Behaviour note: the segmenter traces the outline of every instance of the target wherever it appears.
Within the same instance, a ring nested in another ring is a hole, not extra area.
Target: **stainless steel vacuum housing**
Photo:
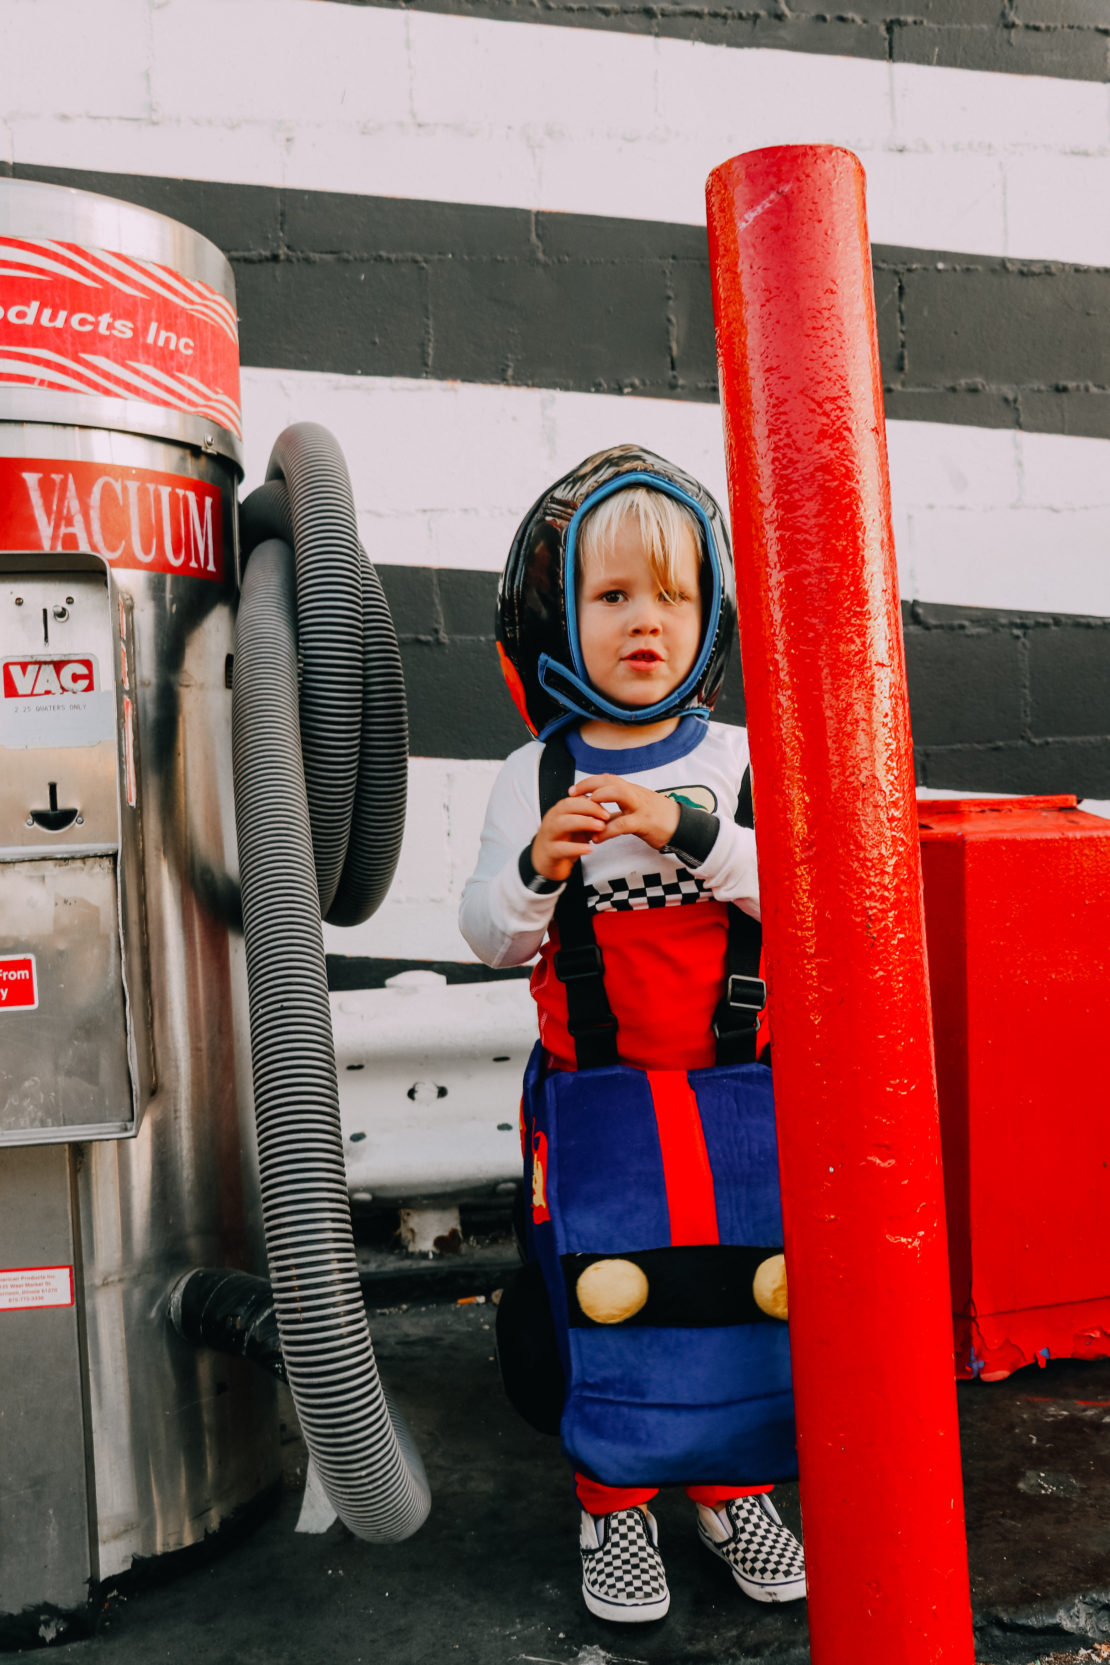
[[[170,1286],[183,1268],[206,1263],[263,1271],[231,774],[229,673],[238,558],[235,498],[241,455],[234,279],[224,256],[198,234],[144,209],[58,187],[0,179],[0,993],[0,1400],[6,1425],[22,1430],[0,1455],[0,1490],[21,1497],[21,1519],[53,1525],[7,1537],[0,1561],[0,1616],[79,1609],[96,1583],[145,1558],[197,1542],[277,1480],[273,1383],[247,1363],[193,1350],[161,1320]]]

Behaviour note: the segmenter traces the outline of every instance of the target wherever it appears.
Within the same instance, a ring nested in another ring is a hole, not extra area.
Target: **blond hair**
[[[701,527],[696,516],[686,505],[661,491],[640,484],[612,493],[584,517],[579,527],[577,573],[581,574],[587,561],[604,560],[621,525],[634,518],[654,578],[664,593],[674,595],[678,592],[677,555],[685,531],[692,535],[699,569],[702,561]]]

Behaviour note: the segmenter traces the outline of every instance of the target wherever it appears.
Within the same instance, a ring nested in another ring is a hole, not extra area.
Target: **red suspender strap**
[[[697,1102],[685,1071],[647,1071],[646,1075],[652,1097],[659,1138],[669,1215],[672,1246],[718,1244],[719,1236],[713,1179]]]

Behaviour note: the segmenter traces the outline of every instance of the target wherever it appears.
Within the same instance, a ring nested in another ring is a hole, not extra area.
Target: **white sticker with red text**
[[[96,655],[80,652],[72,654],[23,654],[0,658],[0,744],[10,747],[92,746],[113,734],[115,718],[113,690],[103,688]]]
[[[67,1307],[74,1305],[74,1284],[72,1267],[67,1266],[0,1269],[0,1311],[7,1311]]]
[[[0,956],[0,1012],[11,1010],[35,1010],[38,1005],[38,989],[34,954]]]

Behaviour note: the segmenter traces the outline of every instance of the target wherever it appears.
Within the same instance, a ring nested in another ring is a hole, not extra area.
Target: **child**
[[[582,1064],[582,1025],[568,1016],[568,986],[558,977],[556,904],[579,863],[615,1027],[616,1061],[643,1071],[688,1071],[714,1065],[732,906],[760,917],[754,833],[733,818],[749,758],[744,730],[708,721],[735,630],[734,582],[720,509],[702,486],[652,454],[626,445],[590,458],[542,497],[518,531],[499,595],[499,651],[517,705],[542,740],[561,731],[574,763],[575,783],[545,814],[540,812],[540,761],[545,748],[534,740],[509,756],[492,790],[477,868],[463,893],[460,928],[478,957],[491,966],[520,964],[540,953],[532,977],[546,1070],[574,1070]],[[594,1614],[623,1622],[661,1618],[670,1605],[655,1520],[646,1506],[657,1487],[613,1487],[578,1469],[584,1600]],[[759,1601],[789,1601],[806,1594],[801,1546],[781,1523],[763,1485],[688,1486],[703,1543],[728,1563],[740,1588]]]

